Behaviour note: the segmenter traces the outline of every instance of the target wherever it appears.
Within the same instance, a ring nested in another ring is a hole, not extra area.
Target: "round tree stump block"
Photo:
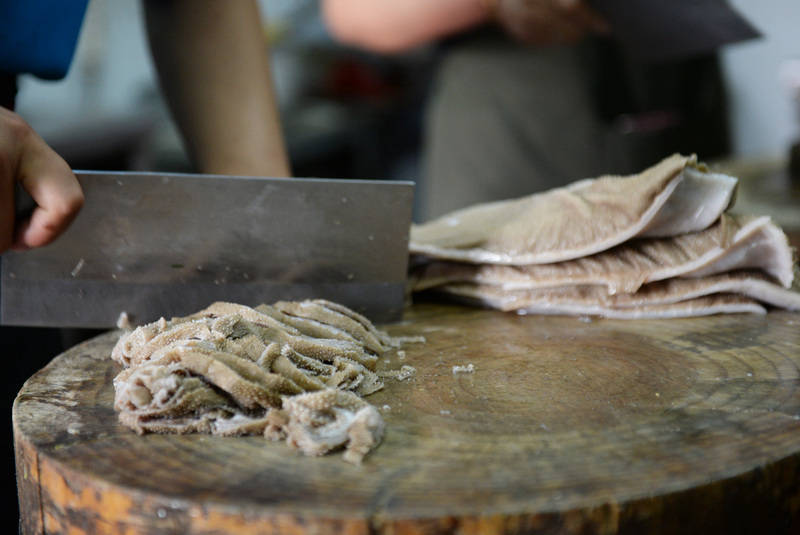
[[[108,356],[120,332],[111,332],[68,350],[31,378],[18,395],[12,412],[24,533],[344,533],[348,534],[531,533],[798,533],[800,527],[800,314],[738,315],[667,321],[617,321],[519,315],[426,303],[409,309],[404,322],[387,328],[394,335],[424,335],[428,343],[407,345],[404,354],[391,353],[386,368],[414,365],[417,375],[405,381],[387,379],[385,389],[366,398],[383,412],[387,427],[385,441],[357,467],[342,461],[340,453],[313,459],[259,437],[230,438],[199,435],[137,435],[118,423],[113,407],[113,379],[120,369]],[[453,366],[474,366],[473,373],[454,373]]]

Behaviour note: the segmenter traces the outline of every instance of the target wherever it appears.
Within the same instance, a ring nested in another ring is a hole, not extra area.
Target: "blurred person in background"
[[[273,92],[267,51],[258,7],[254,0],[223,2],[215,0],[144,0],[149,41],[164,93],[197,171],[220,174],[289,176],[289,165]],[[30,0],[23,2],[4,2],[0,8],[0,253],[12,248],[24,249],[46,245],[64,231],[77,214],[83,202],[83,194],[71,167],[18,115],[13,112],[17,74],[29,73],[45,79],[64,78],[72,58],[88,0]],[[28,327],[0,327],[0,352],[5,358],[3,411],[6,417],[0,438],[5,465],[4,494],[16,496],[10,415],[12,403],[23,382],[62,350],[94,333]],[[15,222],[14,189],[18,182],[38,205],[25,221]],[[17,499],[6,500],[4,519],[18,517]]]
[[[517,197],[566,184],[571,181],[608,172],[624,173],[637,171],[674,151],[697,153],[704,158],[723,155],[728,149],[724,92],[716,57],[708,55],[656,63],[635,60],[609,38],[612,31],[604,19],[583,0],[322,0],[323,14],[332,34],[342,42],[377,53],[392,54],[433,43],[442,54],[428,104],[424,137],[424,175],[418,185],[422,221],[474,203]]]
[[[267,51],[258,6],[254,0],[219,2],[212,0],[144,0],[149,41],[163,90],[196,168],[201,172],[220,174],[289,176],[289,166],[273,91]],[[68,164],[45,143],[13,109],[17,74],[29,73],[47,79],[61,79],[69,68],[88,0],[37,0],[26,2],[7,2],[0,10],[0,175],[0,253],[10,248],[23,249],[45,245],[57,237],[75,217],[83,202],[81,189]],[[27,220],[15,222],[14,187],[18,182],[33,198],[38,205]]]

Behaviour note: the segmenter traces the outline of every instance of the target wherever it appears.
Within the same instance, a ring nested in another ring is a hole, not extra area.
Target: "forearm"
[[[289,176],[289,166],[272,83],[268,56],[257,4],[253,0],[144,0],[151,49],[165,95],[191,156],[202,172],[223,174]]]
[[[326,21],[332,33],[343,42],[378,52],[399,52],[478,25],[489,20],[489,11],[482,0],[323,0],[323,10]]]

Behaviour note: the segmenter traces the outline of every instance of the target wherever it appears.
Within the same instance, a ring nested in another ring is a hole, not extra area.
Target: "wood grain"
[[[778,313],[661,321],[616,321],[517,315],[436,304],[417,304],[406,313],[404,322],[388,328],[393,335],[425,335],[427,344],[407,346],[404,358],[392,353],[384,367],[415,366],[418,375],[407,381],[388,380],[385,389],[367,398],[383,411],[388,431],[383,444],[358,467],[345,463],[336,455],[311,459],[259,437],[229,438],[205,436],[136,435],[116,422],[111,381],[120,368],[107,357],[119,333],[114,331],[72,348],[30,379],[20,392],[12,410],[24,533],[345,533],[349,534],[516,533],[788,533],[800,532],[800,314]],[[475,373],[453,375],[452,366],[474,364]]]

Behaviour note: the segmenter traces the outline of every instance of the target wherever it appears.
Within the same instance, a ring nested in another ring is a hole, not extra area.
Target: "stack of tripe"
[[[639,174],[625,177],[609,176],[579,181],[565,187],[517,199],[478,205],[459,210],[422,225],[412,227],[410,249],[412,257],[411,291],[432,290],[498,309],[523,313],[594,315],[612,318],[665,318],[741,312],[766,313],[765,305],[800,311],[800,293],[793,291],[794,257],[784,232],[767,217],[733,215],[724,212],[732,205],[738,179],[710,172],[693,157],[674,155]]]

